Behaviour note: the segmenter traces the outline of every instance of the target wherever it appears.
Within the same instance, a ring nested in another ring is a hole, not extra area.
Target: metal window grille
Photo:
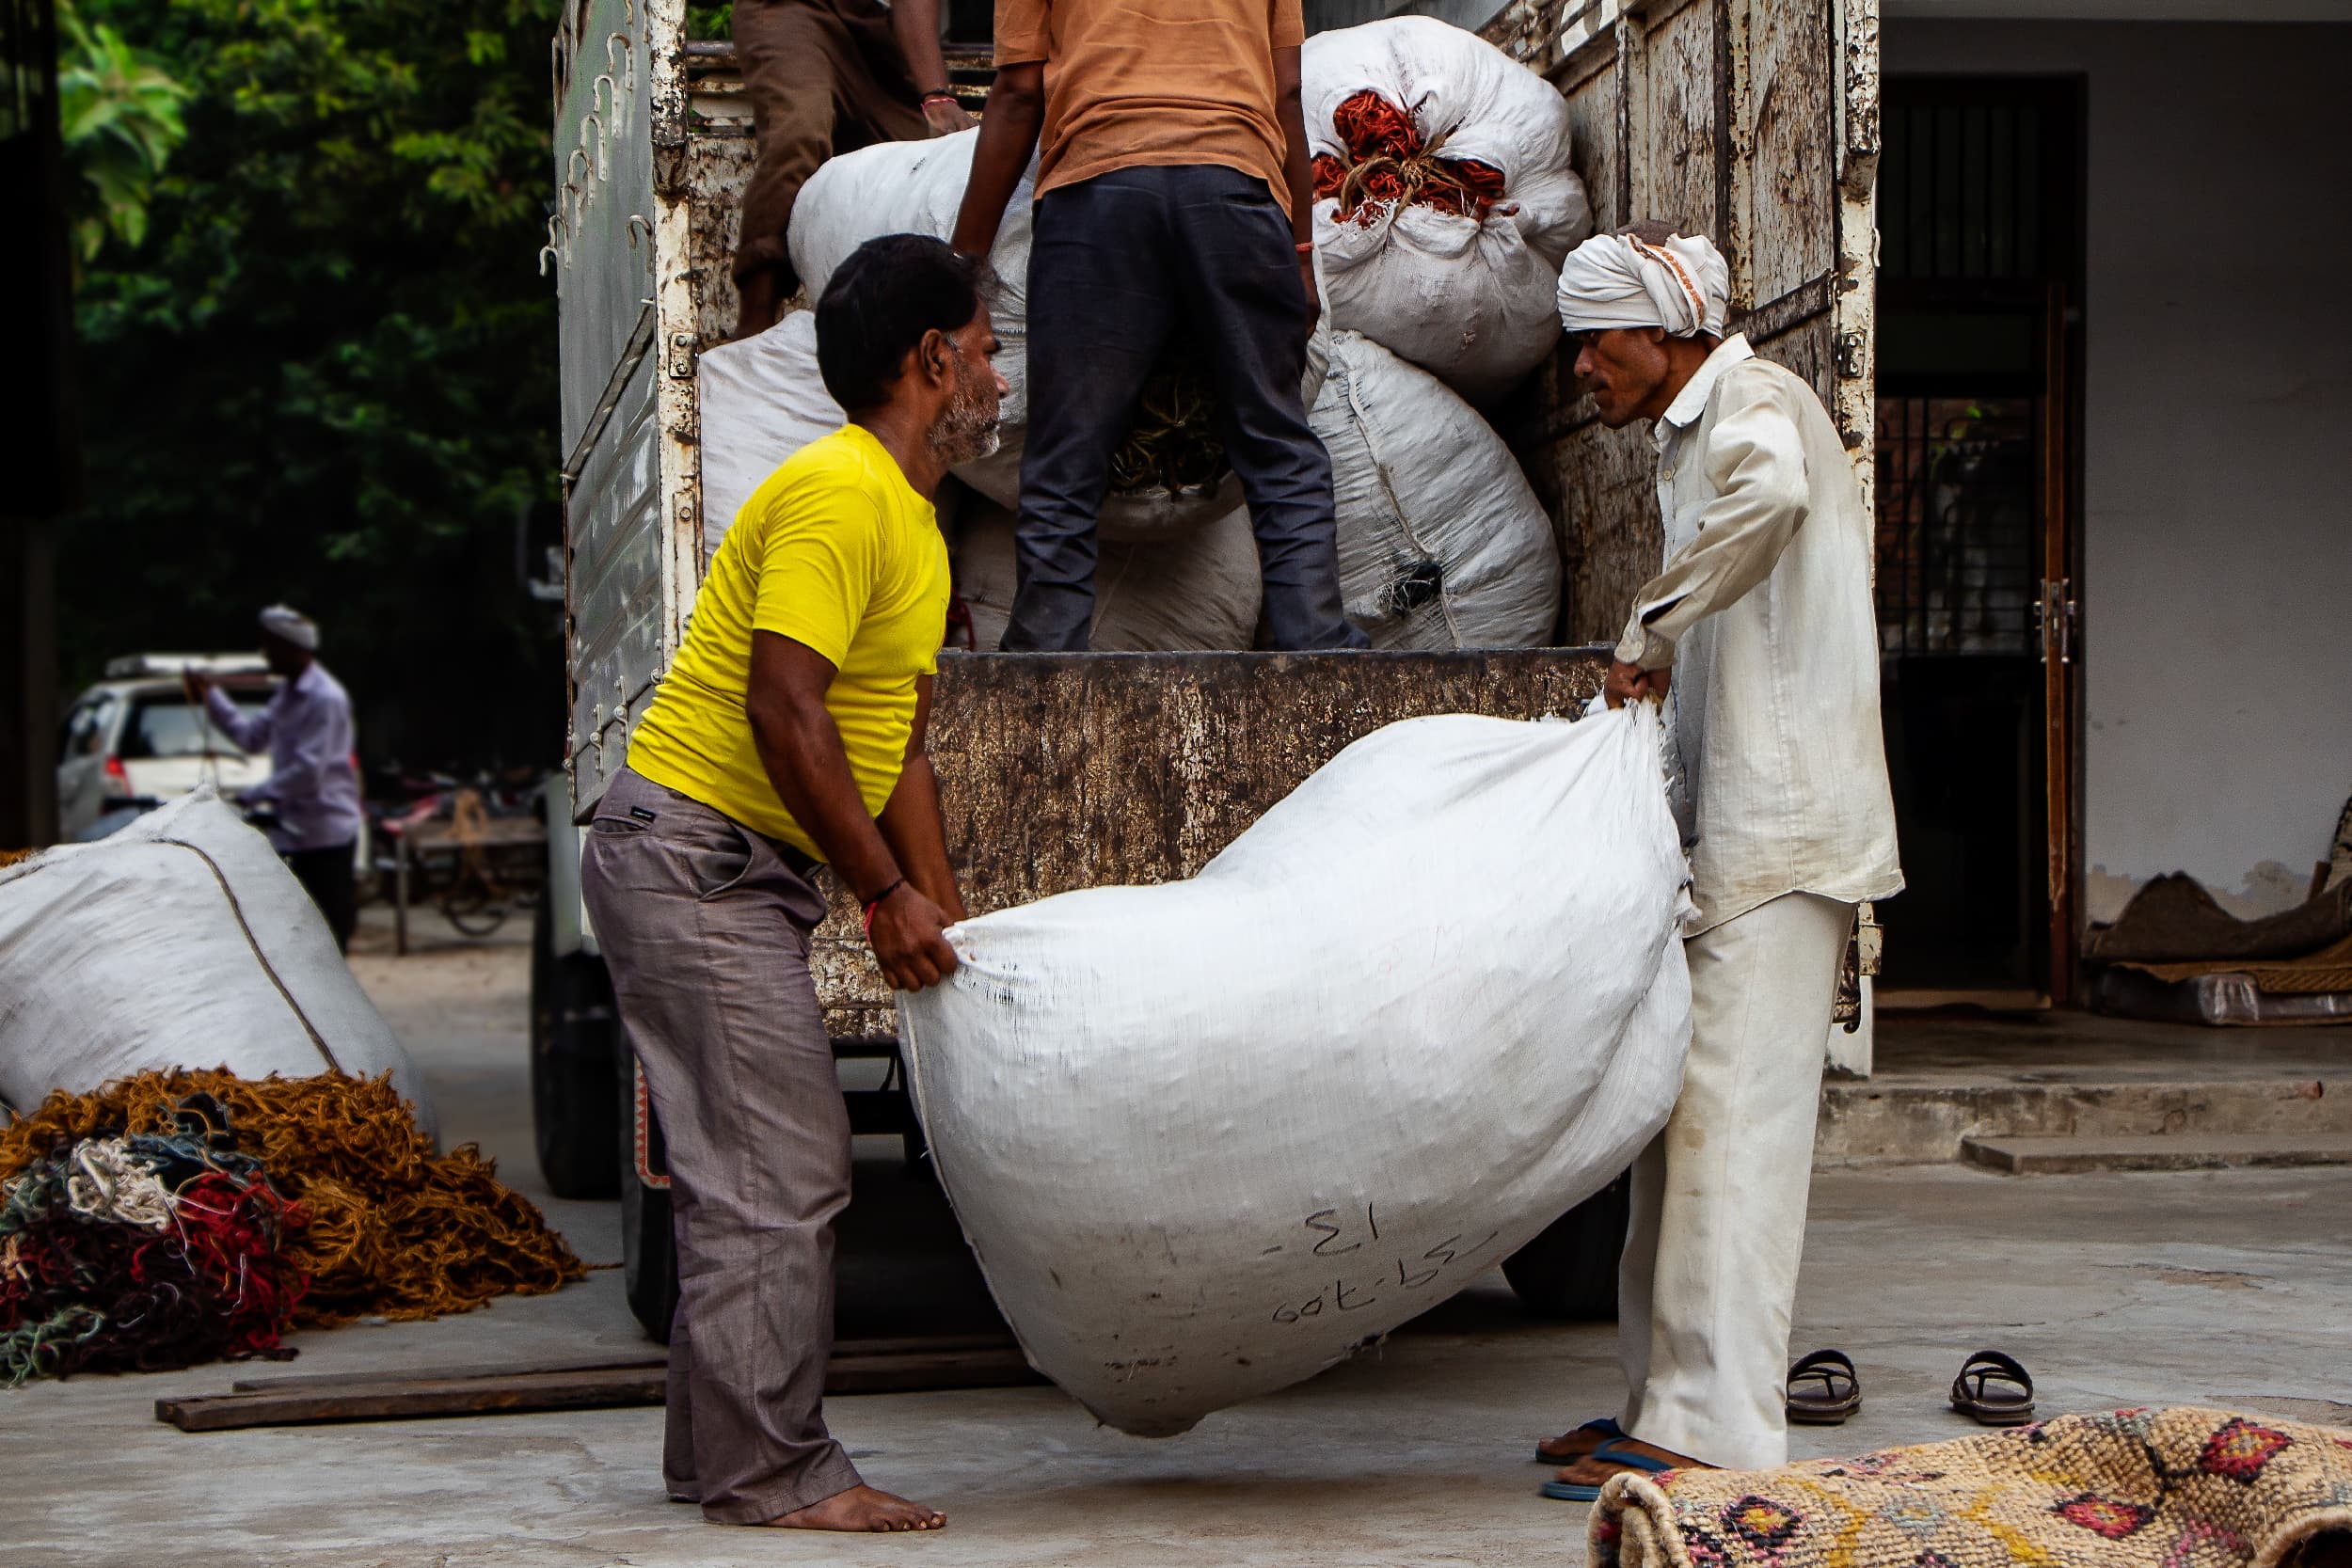
[[[1877,596],[1882,650],[1887,656],[2030,656],[2035,650],[2032,612],[2039,582],[2036,550],[2036,400],[2029,398],[1882,397],[1877,403]]]
[[[1884,119],[1884,149],[1881,166],[1882,279],[1890,280],[1989,280],[2041,277],[2052,265],[2046,217],[2053,149],[2043,104],[2029,101],[1958,103],[1897,100],[1891,93]]]

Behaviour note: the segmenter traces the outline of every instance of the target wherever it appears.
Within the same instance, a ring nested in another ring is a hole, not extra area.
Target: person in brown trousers
[[[993,451],[1005,382],[993,369],[987,268],[925,235],[869,240],[834,271],[814,313],[819,372],[849,422],[789,457],[747,500],[701,584],[684,641],[597,804],[582,853],[581,890],[612,976],[625,1033],[666,1138],[680,1292],[670,1340],[662,1470],[668,1494],[719,1523],[834,1530],[925,1530],[945,1524],[939,1511],[870,1487],[825,1424],[821,1398],[834,1325],[834,1221],[851,1198],[851,1132],[810,966],[811,933],[828,908],[818,868],[858,898],[875,963],[895,989],[935,985],[959,963],[945,929],[964,916],[926,740],[932,683],[951,597],[949,561],[931,498],[950,468]]]
[[[975,122],[953,97],[940,45],[939,0],[735,0],[731,30],[755,119],[757,159],[744,199],[733,272],[740,303],[735,337],[746,338],[768,328],[801,285],[787,248],[791,214],[801,188],[829,156],[883,141],[923,139],[969,128]]]

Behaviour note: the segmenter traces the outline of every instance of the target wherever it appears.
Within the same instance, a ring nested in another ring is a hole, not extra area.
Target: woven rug
[[[2282,1568],[2307,1541],[2330,1531],[2352,1531],[2352,1431],[2189,1408],[2058,1417],[2044,1423],[1951,1441],[1756,1471],[1682,1470],[1653,1477],[1623,1473],[1608,1481],[1590,1521],[1593,1568]]]
[[[2140,970],[2168,984],[2218,973],[2246,973],[2259,990],[2272,994],[2290,995],[2352,991],[2352,935],[2303,958],[2282,960],[2214,960],[2166,964],[2125,962],[2117,967]]]

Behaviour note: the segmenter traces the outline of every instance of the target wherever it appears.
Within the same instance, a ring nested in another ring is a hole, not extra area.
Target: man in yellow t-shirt
[[[670,1343],[663,1473],[669,1492],[719,1522],[849,1530],[934,1529],[945,1515],[865,1485],[821,1417],[833,1320],[832,1224],[850,1196],[850,1129],[808,963],[810,933],[826,908],[813,879],[820,862],[860,897],[875,958],[894,987],[934,985],[957,966],[944,928],[962,916],[924,733],[950,595],[947,558],[930,497],[951,467],[993,451],[1004,383],[988,362],[996,346],[983,295],[987,271],[934,239],[901,234],[868,242],[837,269],[816,310],[819,371],[850,422],[791,457],[747,500],[711,564],[677,657],[590,824],[581,887],[667,1143],[681,1290]]]

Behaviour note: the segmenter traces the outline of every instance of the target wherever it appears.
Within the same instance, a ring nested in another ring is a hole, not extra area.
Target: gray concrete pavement
[[[1185,1437],[1151,1443],[1102,1429],[1052,1388],[837,1399],[831,1418],[871,1480],[946,1507],[951,1527],[935,1538],[841,1538],[721,1528],[661,1498],[656,1467],[660,1419],[652,1409],[184,1435],[151,1419],[158,1394],[225,1390],[240,1369],[79,1380],[0,1395],[1,1564],[206,1564],[728,1568],[739,1564],[1168,1565],[1484,1564],[1580,1562],[1585,1509],[1540,1499],[1534,1440],[1614,1405],[1613,1331],[1534,1323],[1491,1277],[1363,1357],[1283,1395],[1214,1417]],[[1967,1351],[1999,1345],[2038,1371],[2049,1411],[2153,1402],[2265,1404],[2307,1417],[2352,1415],[2352,1170],[2281,1170],[2010,1178],[1950,1165],[1827,1171],[1818,1180],[1796,1349],[1839,1344],[1861,1363],[1866,1409],[1848,1428],[1798,1433],[1801,1456],[1962,1435],[1974,1429],[1944,1407],[1944,1388]],[[433,1074],[453,1142],[478,1137],[523,1189],[533,1192],[522,1049],[522,948],[441,948],[395,963],[361,949],[354,965]],[[432,1323],[363,1326],[301,1336],[297,1372],[430,1367],[643,1348],[609,1269],[566,1291]],[[614,1257],[612,1205],[549,1205],[586,1259]]]

